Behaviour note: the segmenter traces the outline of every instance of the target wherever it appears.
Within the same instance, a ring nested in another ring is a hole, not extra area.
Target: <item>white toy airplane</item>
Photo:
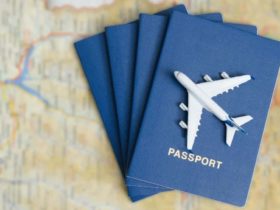
[[[228,113],[219,106],[213,99],[211,98],[228,91],[252,79],[253,78],[249,75],[238,76],[230,78],[226,72],[221,73],[222,79],[215,81],[212,80],[210,76],[206,75],[204,77],[205,82],[196,84],[188,77],[184,73],[177,71],[174,72],[176,78],[179,82],[188,92],[188,107],[183,103],[180,104],[180,108],[184,111],[188,111],[188,126],[184,121],[180,121],[179,125],[184,129],[188,129],[187,136],[187,149],[192,150],[195,140],[197,136],[198,127],[199,127],[203,108],[212,113],[219,119],[225,123],[227,131],[226,132],[226,142],[228,146],[231,146],[235,132],[237,131],[241,131],[245,133],[244,129],[240,126],[254,119],[248,115],[235,118],[230,117]]]

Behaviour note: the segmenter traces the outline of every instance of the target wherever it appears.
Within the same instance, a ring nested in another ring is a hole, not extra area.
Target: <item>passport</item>
[[[138,31],[138,22],[133,22],[131,23],[107,27],[106,28],[106,36],[108,47],[110,61],[111,67],[111,71],[113,83],[113,88],[116,100],[117,114],[119,122],[120,137],[121,143],[122,157],[126,163],[127,157],[127,151],[129,132],[129,124],[131,113],[131,108],[134,78],[134,72],[136,52],[137,47]],[[220,13],[214,13],[212,14],[203,14],[198,16],[203,18],[207,18],[214,21],[222,21]],[[185,7],[181,5],[176,7],[159,13],[160,14],[167,15],[174,11],[178,11],[186,13]],[[154,187],[149,184],[140,182],[135,180],[132,187],[147,187],[147,190]],[[135,193],[131,194],[129,193],[131,197],[139,192],[136,189]]]
[[[133,79],[134,63],[134,55],[137,48],[137,42],[135,45],[135,40],[137,37],[138,26],[136,22],[132,23],[110,27],[107,28],[106,33],[108,40],[109,51],[109,55],[112,55],[110,60],[113,78],[115,78],[115,84],[114,88],[115,94],[119,96],[115,100],[120,103],[118,113],[121,112],[123,116],[127,116],[122,118],[123,126],[127,125],[127,120],[126,118],[130,116],[129,111],[130,110],[129,103],[131,100],[129,96],[132,93],[128,92],[133,90]],[[132,196],[139,193],[140,188],[137,188],[137,186],[141,187],[145,187],[147,191],[155,187],[165,189],[158,186],[154,186],[150,184],[140,183],[135,179],[134,182],[130,184],[129,195]],[[199,15],[199,17],[208,18],[214,21],[221,21],[222,16],[218,13],[209,14]],[[233,24],[228,24],[228,25],[252,32],[256,32],[256,27],[247,25]],[[130,141],[124,139],[122,145],[126,146]],[[127,152],[128,154],[132,151],[129,147]],[[130,127],[130,131],[132,131],[134,127]],[[125,130],[120,127],[120,130]],[[125,134],[128,132],[122,132]],[[158,16],[163,18],[163,16]],[[129,77],[129,73],[131,73]]]
[[[103,33],[80,40],[74,43],[75,48],[89,85],[91,92],[93,95],[103,123],[105,128],[113,150],[115,156],[119,166],[124,175],[124,165],[121,152],[120,146],[118,124],[116,112],[115,108],[115,104],[112,85],[111,84],[111,76],[108,56],[105,37]]]
[[[132,105],[130,128],[130,135],[128,145],[128,161],[130,161],[131,156],[133,152],[135,143],[141,122],[144,110],[148,95],[152,82],[154,71],[156,67],[157,61],[160,54],[162,44],[168,23],[168,17],[156,15],[141,14],[139,21],[139,33],[138,38],[135,69],[134,78],[133,96]],[[231,23],[222,23],[226,26],[232,27],[240,30],[254,34],[258,33],[256,26]]]
[[[251,34],[242,32],[226,26],[198,18],[174,12],[171,18],[156,70],[135,149],[128,173],[128,178],[130,177],[153,184],[172,189],[177,189],[242,207],[245,204],[267,116],[280,64],[280,46],[278,42]],[[187,92],[178,84],[173,73],[176,69],[186,74],[195,82],[202,82],[202,75],[209,74],[216,80],[220,72],[225,71],[231,76],[247,74],[254,76],[255,80],[247,83],[238,89],[214,98],[217,103],[234,116],[246,113],[255,119],[246,125],[247,135],[240,133],[235,134],[233,145],[229,148],[225,143],[225,126],[209,112],[204,111],[193,151],[188,151],[186,147],[186,132],[182,131],[178,124],[179,120],[188,117],[177,106],[182,101],[187,103]],[[212,159],[223,164],[215,168],[181,159],[182,154],[192,154],[189,156],[198,156]],[[177,152],[175,156],[169,155],[170,148]],[[128,185],[131,180],[127,179]]]
[[[75,43],[75,47],[78,54],[80,58],[81,63],[89,83],[90,87],[92,93],[98,91],[98,83],[92,79],[97,78],[98,81],[102,81],[103,88],[106,92],[111,90],[110,83],[106,83],[106,81],[110,81],[110,74],[108,77],[108,65],[105,64],[108,62],[106,45],[106,41],[104,38],[104,33],[102,33],[97,35],[89,37]],[[122,164],[119,157],[120,150],[118,147],[119,144],[116,137],[116,131],[109,126],[116,124],[115,116],[111,112],[106,110],[114,110],[114,100],[106,94],[102,95],[96,93],[97,96],[95,100],[99,109],[105,128],[107,132],[113,148],[116,157],[118,161],[121,168],[122,168]],[[99,52],[99,59],[94,60],[92,57],[97,52]],[[137,197],[142,200],[143,196],[142,195]],[[103,107],[102,103],[107,104]],[[114,127],[116,128],[119,126],[115,125]],[[106,115],[109,114],[110,118]]]
[[[121,151],[125,164],[127,159],[127,145],[129,132],[130,108],[132,94],[133,80],[133,72],[136,48],[137,46],[138,20],[130,23],[106,27],[105,30],[107,42],[109,59],[111,71],[112,79],[113,90],[115,95],[115,100],[118,120],[119,126]],[[159,14],[166,15],[170,14],[172,10],[173,11],[179,11],[187,13],[186,9],[183,5],[179,5],[169,9],[159,12]]]
[[[139,24],[139,29],[138,42],[135,72],[132,107],[131,117],[130,136],[128,148],[128,162],[130,159],[131,155],[133,152],[138,130],[140,125],[143,112],[150,88],[152,82],[153,74],[161,48],[167,26],[168,18],[164,16],[141,14]],[[256,34],[257,30],[256,26],[238,24],[230,23],[222,23],[226,26],[233,27],[240,30],[247,32]],[[138,194],[140,189],[133,187],[140,181],[131,179],[127,185],[128,187],[128,191],[130,195]],[[142,182],[141,186],[152,186],[151,184],[145,185]],[[157,186],[158,188],[163,189],[167,189]]]
[[[108,55],[105,33],[101,33],[96,35],[90,36],[74,43],[74,46],[81,63],[83,70],[89,85],[90,90],[94,97],[95,102],[99,111],[103,123],[110,142],[117,161],[123,175],[124,175],[124,164],[122,156],[122,151],[120,145],[119,132],[119,128],[116,109],[115,100],[110,69],[110,65]],[[152,193],[148,193],[145,195],[135,195],[136,197],[131,197],[132,200],[138,200],[147,197]],[[185,8],[182,4],[174,7],[173,9],[178,8],[178,10],[185,10]]]
[[[122,157],[124,161],[124,171],[126,167],[127,144],[129,132],[130,106],[131,101],[130,96],[132,92],[133,82],[133,71],[131,71],[130,67],[134,67],[134,60],[136,48],[138,25],[138,20],[130,23],[108,27],[105,29],[110,61],[109,60],[111,71],[112,81],[115,98],[118,120],[120,136],[120,145],[121,149]],[[181,5],[177,5],[169,9],[161,11],[157,14],[167,15],[171,13],[171,11],[179,11],[187,13],[185,6]],[[155,190],[147,184],[136,183],[134,183],[134,188],[144,187],[147,192],[147,196],[151,195],[150,190],[152,191],[152,195]],[[135,191],[134,195],[129,195],[133,201],[134,196],[142,195],[142,191]]]
[[[118,124],[115,107],[112,86],[111,77],[108,57],[104,32],[96,35],[83,39],[74,43],[75,48],[89,85],[90,90],[94,97],[95,102],[98,109],[107,134],[115,156],[122,173],[124,176],[124,164],[122,161],[118,129]],[[147,197],[151,195],[155,194],[152,188],[150,192],[145,192],[144,194],[140,191],[131,197],[131,201],[137,201]]]

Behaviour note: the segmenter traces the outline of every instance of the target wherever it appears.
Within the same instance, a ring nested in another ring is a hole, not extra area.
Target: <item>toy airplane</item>
[[[180,104],[180,108],[184,111],[188,111],[188,126],[184,121],[180,121],[179,125],[184,129],[188,129],[187,136],[187,149],[192,150],[195,140],[197,136],[198,127],[199,127],[203,108],[212,113],[219,119],[225,123],[227,131],[226,132],[226,142],[228,146],[231,146],[235,132],[237,131],[241,131],[245,133],[244,128],[240,127],[253,119],[252,117],[248,115],[235,118],[229,116],[229,114],[216,103],[212,98],[216,96],[236,87],[252,79],[253,78],[249,75],[238,76],[230,78],[226,72],[221,73],[222,79],[215,81],[212,80],[210,76],[206,75],[204,77],[205,82],[196,84],[188,77],[183,73],[175,70],[174,74],[176,78],[183,87],[187,89],[188,93],[188,107],[183,103]]]

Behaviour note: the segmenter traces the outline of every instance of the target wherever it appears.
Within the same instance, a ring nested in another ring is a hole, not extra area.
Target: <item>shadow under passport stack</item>
[[[247,33],[206,20],[174,12],[171,17],[162,50],[156,70],[132,160],[129,169],[128,176],[149,183],[172,189],[176,189],[236,205],[241,206],[245,204],[269,108],[280,64],[280,46],[278,42]],[[231,148],[226,143],[225,124],[219,120],[210,112],[204,109],[201,116],[199,129],[191,152],[187,148],[186,131],[181,129],[177,122],[188,118],[188,115],[177,106],[182,102],[188,105],[188,91],[181,86],[174,76],[174,71],[179,71],[186,75],[195,83],[203,83],[202,76],[206,74],[210,75],[214,80],[218,80],[221,72],[226,71],[230,77],[249,75],[253,76],[256,80],[251,80],[232,91],[217,96],[212,99],[222,107],[232,116],[249,115],[254,119],[248,123],[244,127],[248,133],[236,132]],[[206,164],[192,159],[198,156],[202,159],[207,160],[213,164]],[[131,179],[127,179],[128,185]]]

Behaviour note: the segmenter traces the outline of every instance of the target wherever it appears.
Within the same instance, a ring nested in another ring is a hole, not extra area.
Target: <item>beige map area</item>
[[[61,5],[59,0],[42,1],[32,0],[2,0],[0,8],[0,152],[0,210],[115,210],[135,209],[160,210],[217,210],[238,208],[200,197],[178,192],[169,192],[160,194],[136,203],[131,202],[125,192],[124,185],[94,103],[72,45],[73,41],[89,34],[100,32],[107,25],[134,20],[139,12],[155,12],[177,3],[185,3],[192,13],[222,11],[225,20],[255,24],[262,35],[280,40],[280,0],[195,0],[191,1],[137,0],[124,0],[106,1],[97,8],[85,7],[76,7],[70,4]],[[245,209],[258,210],[280,209],[280,131],[279,127],[280,115],[280,86],[278,86],[270,113],[247,204]]]

